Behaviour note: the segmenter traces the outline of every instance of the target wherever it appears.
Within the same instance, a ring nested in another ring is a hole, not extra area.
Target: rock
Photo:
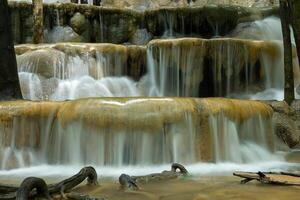
[[[84,15],[78,12],[76,13],[75,13],[73,17],[70,20],[70,25],[74,31],[80,35],[81,34],[86,30],[87,26],[87,21]]]
[[[288,114],[290,112],[290,108],[288,104],[284,101],[268,101],[270,102],[265,102],[267,103],[271,106],[274,111],[275,112],[280,113],[284,113]]]
[[[295,95],[300,95],[300,83],[296,88],[296,90],[295,90],[297,94]]]
[[[24,72],[28,72],[35,73],[44,77],[49,78],[54,77],[56,69],[56,68],[63,67],[62,65],[64,61],[64,53],[61,52],[57,50],[51,49],[39,49],[41,50],[31,51],[27,52],[17,57],[19,71]]]
[[[107,42],[117,44],[128,42],[129,40],[136,31],[138,28],[138,19],[133,12],[129,11],[123,11],[118,13],[114,13],[106,11],[104,11],[99,15],[101,15],[101,19],[100,26],[102,37],[103,42]]]
[[[264,7],[278,5],[278,0],[193,0],[195,1],[191,4],[193,5],[196,6],[203,6],[208,4],[225,5],[235,5],[249,7]]]
[[[187,0],[143,0],[126,0],[122,1],[114,0],[102,0],[101,5],[104,6],[114,7],[121,8],[128,8],[132,9],[141,10],[154,9],[162,7],[171,7],[169,6],[175,7],[182,6],[186,6],[188,5]]]
[[[278,137],[286,144],[291,148],[292,148],[299,144],[300,140],[300,136],[299,132],[296,128],[296,125],[294,121],[287,116],[289,115],[284,114],[274,113],[275,128],[275,132]]]
[[[298,150],[294,150],[296,151],[293,151],[289,153],[285,156],[286,161],[296,163],[300,163],[300,151]]]
[[[74,31],[71,27],[67,26],[57,26],[50,30],[46,30],[44,34],[45,34],[44,36],[45,42],[49,43],[68,42],[85,42],[83,38],[75,32]]]
[[[130,40],[131,43],[137,45],[145,45],[151,40],[153,36],[146,30],[148,29],[140,29],[136,30],[134,34],[132,36]]]
[[[294,148],[298,146],[300,141],[300,130],[299,121],[298,117],[297,112],[294,107],[297,107],[297,103],[294,103],[294,106],[289,107],[287,103],[283,101],[273,101],[271,102],[266,102],[273,108],[274,112],[273,116],[275,131],[276,135],[286,144],[291,148]],[[299,114],[300,117],[300,108],[298,112]]]

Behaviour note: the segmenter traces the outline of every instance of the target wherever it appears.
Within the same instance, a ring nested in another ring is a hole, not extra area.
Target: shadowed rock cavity
[[[14,47],[13,41],[13,37],[11,25],[11,21],[9,9],[7,2],[7,0],[2,0],[0,3],[0,71],[1,69],[0,78],[0,100],[20,99],[22,98],[21,91],[19,83],[17,65]]]

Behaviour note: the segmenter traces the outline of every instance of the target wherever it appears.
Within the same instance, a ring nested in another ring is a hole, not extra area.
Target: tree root
[[[122,190],[123,189],[138,190],[140,188],[137,185],[135,180],[130,176],[126,174],[122,174],[119,178],[119,182],[121,186]]]
[[[171,167],[171,171],[175,173],[177,169],[179,169],[181,174],[185,176],[188,175],[188,171],[187,170],[184,166],[178,163],[173,163]]]
[[[34,177],[29,177],[25,179],[24,179],[16,193],[16,200],[26,200],[33,195],[35,196],[42,197],[47,199],[51,199],[51,197],[50,197],[47,185],[43,179]],[[35,194],[32,193],[32,192],[35,188],[36,190]]]
[[[56,184],[49,185],[47,186],[44,180],[36,177],[31,177],[24,179],[20,186],[21,187],[17,187],[0,185],[0,200],[26,200],[30,198],[37,197],[42,197],[47,199],[51,199],[50,195],[59,194],[66,198],[65,192],[69,191],[80,184],[87,178],[88,185],[98,185],[97,178],[97,173],[93,167],[85,167],[80,170],[80,172],[75,175]]]
[[[80,172],[73,176],[56,184],[48,186],[49,190],[49,193],[52,194],[63,193],[68,191],[72,189],[81,183],[87,178],[88,185],[96,185],[98,184],[97,179],[97,174],[94,168],[92,167],[85,167],[81,169]]]

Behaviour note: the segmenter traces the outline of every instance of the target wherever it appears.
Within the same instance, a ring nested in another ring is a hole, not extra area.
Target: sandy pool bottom
[[[73,191],[92,195],[96,197],[105,197],[109,200],[177,200],[203,200],[226,199],[231,200],[235,199],[264,200],[300,200],[300,186],[283,186],[265,185],[255,181],[245,184],[240,184],[241,179],[233,177],[200,177],[196,179],[193,178],[185,179],[168,180],[140,185],[141,187],[139,191],[129,191],[125,192],[119,188],[118,182],[114,181],[107,181],[100,183],[100,186],[80,186]]]

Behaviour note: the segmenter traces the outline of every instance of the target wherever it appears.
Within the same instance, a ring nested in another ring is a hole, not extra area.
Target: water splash
[[[267,159],[271,161],[283,159],[281,157],[274,154],[274,147],[275,135],[267,133],[273,133],[272,120],[268,120],[264,119],[259,115],[248,120],[237,126],[235,122],[229,119],[222,114],[224,113],[221,113],[216,116],[210,116],[210,123],[212,130],[214,138],[214,144],[215,158],[216,162],[229,162],[240,163],[263,162]]]
[[[19,76],[22,92],[25,99],[38,100],[59,100],[74,99],[88,97],[112,97],[135,96],[140,96],[140,93],[136,83],[128,77],[124,76],[126,61],[123,54],[119,52],[113,52],[109,54],[96,51],[92,56],[90,52],[85,52],[82,54],[65,53],[54,49],[44,48],[18,56],[18,62]]]

